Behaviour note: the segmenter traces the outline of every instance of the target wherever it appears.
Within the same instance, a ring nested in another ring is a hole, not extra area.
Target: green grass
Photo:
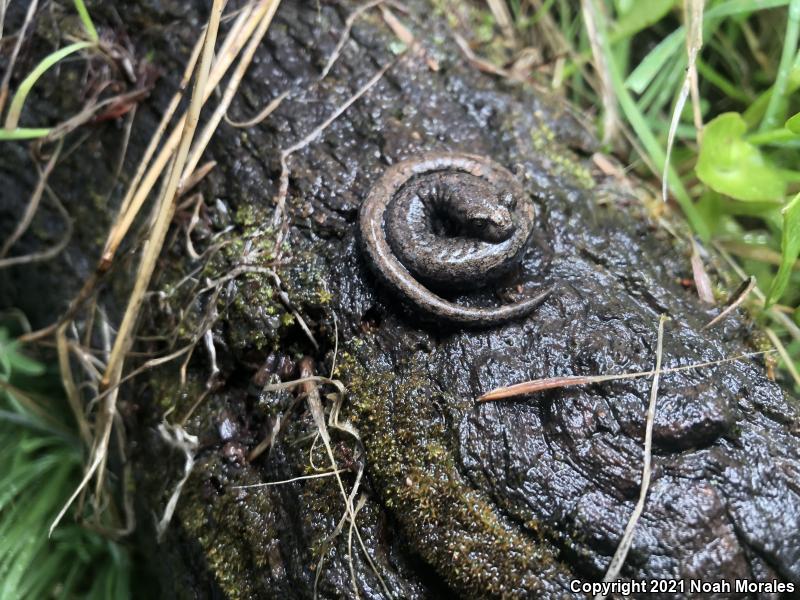
[[[125,547],[68,519],[48,539],[47,532],[54,517],[81,479],[83,454],[77,433],[66,425],[72,422],[55,373],[56,365],[49,369],[23,355],[10,339],[7,330],[0,327],[0,466],[0,559],[0,598],[11,600],[56,598],[61,599],[126,599],[130,597],[130,562]]]
[[[670,196],[680,206],[694,232],[707,243],[720,244],[729,250],[745,272],[754,275],[767,296],[766,307],[777,304],[776,309],[760,311],[762,321],[776,331],[796,367],[800,370],[800,274],[800,124],[800,0],[706,0],[703,15],[703,45],[698,57],[700,107],[704,128],[699,143],[690,99],[679,115],[667,179]],[[593,0],[599,9],[598,38],[624,125],[633,133],[635,144],[624,143],[627,162],[635,167],[638,175],[660,188],[667,147],[669,125],[684,82],[688,58],[683,0]],[[551,84],[558,59],[563,61],[557,91],[603,123],[601,94],[584,75],[592,75],[592,53],[579,3],[563,0],[541,3],[538,11],[526,0],[506,0],[517,27],[518,48],[535,45],[543,54],[542,66],[531,75]],[[551,37],[541,33],[548,22],[570,49],[565,59],[563,49],[540,47]],[[487,42],[484,54],[488,56],[502,34],[496,26],[495,39]],[[505,55],[513,61],[513,50]]]
[[[40,138],[50,134],[51,128],[33,127],[20,128],[19,123],[24,105],[28,95],[33,87],[45,72],[58,64],[70,55],[83,50],[98,50],[100,38],[83,0],[74,0],[74,6],[88,39],[74,42],[66,46],[55,50],[43,58],[28,74],[20,84],[14,95],[5,117],[0,133],[0,142]]]

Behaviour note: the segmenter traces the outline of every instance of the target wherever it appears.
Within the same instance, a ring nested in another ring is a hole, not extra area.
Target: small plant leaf
[[[800,113],[797,113],[788,119],[785,124],[785,128],[789,130],[795,134],[800,135]]]
[[[657,75],[667,64],[670,59],[681,49],[685,34],[682,27],[661,40],[653,50],[652,49],[628,77],[625,82],[626,87],[638,94],[643,93]]]
[[[0,129],[0,141],[10,141],[41,138],[52,132],[50,128],[18,128],[11,130]]]
[[[797,194],[789,204],[782,210],[783,220],[781,250],[781,263],[778,271],[770,287],[765,305],[770,306],[782,296],[788,285],[794,263],[800,255],[800,194]]]
[[[758,147],[744,140],[747,126],[741,114],[730,112],[719,115],[705,126],[702,144],[695,169],[697,175],[701,181],[717,192],[741,201],[782,201],[786,186],[786,173],[768,162]]]
[[[89,38],[93,43],[97,43],[99,38],[97,31],[87,10],[83,0],[74,0],[74,4],[86,32]]]
[[[4,127],[8,131],[12,131],[16,129],[19,121],[23,106],[28,95],[32,88],[42,75],[50,68],[71,54],[84,49],[91,47],[94,43],[85,41],[81,41],[69,45],[51,53],[39,62],[20,84],[18,89],[13,98],[8,110]]]

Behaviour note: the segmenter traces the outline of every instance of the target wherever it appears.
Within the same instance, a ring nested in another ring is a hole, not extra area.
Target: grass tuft
[[[74,517],[48,539],[48,526],[81,477],[83,456],[81,444],[75,431],[63,425],[72,421],[62,410],[65,404],[54,365],[50,368],[28,358],[9,337],[8,330],[0,327],[0,463],[3,467],[0,471],[0,598],[27,599],[56,598],[115,599],[124,600],[130,597],[130,561],[126,549],[119,544],[74,522]]]

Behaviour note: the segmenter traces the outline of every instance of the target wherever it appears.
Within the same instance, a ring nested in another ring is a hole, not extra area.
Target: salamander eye
[[[488,225],[488,220],[483,218],[477,218],[479,219],[474,219],[472,222],[473,227],[477,230],[485,230]]]
[[[513,211],[516,207],[516,199],[512,193],[508,192],[501,195],[500,201],[501,205]]]

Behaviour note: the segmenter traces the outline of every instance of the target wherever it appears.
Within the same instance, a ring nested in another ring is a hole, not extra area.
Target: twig
[[[659,321],[656,354],[656,362],[648,408],[646,416],[646,424],[641,488],[639,499],[628,522],[619,545],[610,563],[603,581],[605,583],[617,580],[632,542],[634,530],[643,510],[649,486],[651,475],[652,434],[661,368],[663,345],[663,335],[666,316],[662,315]],[[602,593],[595,596],[595,600],[605,600],[606,594]]]
[[[728,305],[714,318],[701,328],[701,331],[712,327],[721,321],[740,305],[755,287],[757,283],[755,277],[751,276],[744,281],[736,291]]]

